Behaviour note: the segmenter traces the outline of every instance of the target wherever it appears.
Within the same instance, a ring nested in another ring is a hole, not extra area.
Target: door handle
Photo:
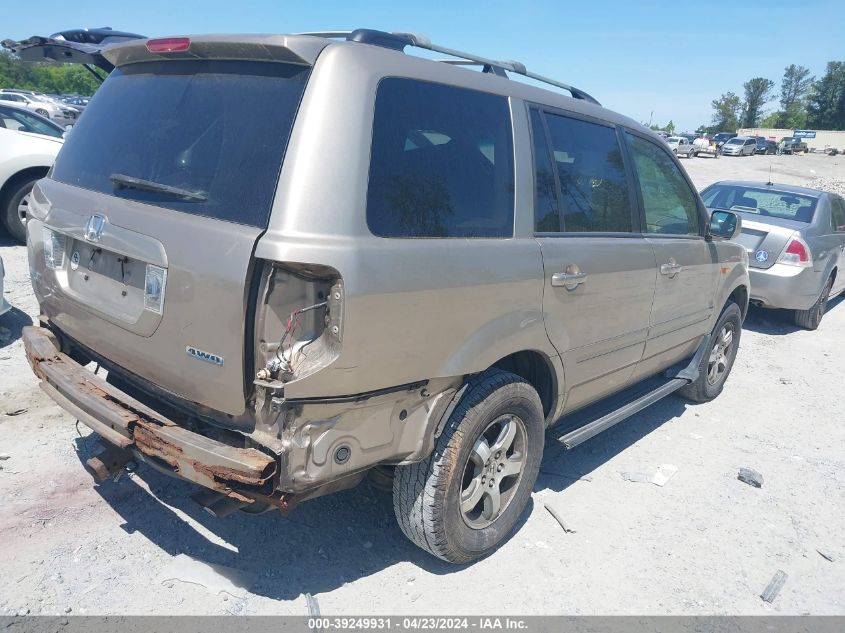
[[[577,286],[586,282],[587,277],[587,273],[581,272],[575,272],[569,273],[563,272],[561,273],[554,273],[551,278],[551,285],[555,287],[564,287],[570,290],[574,290]]]
[[[669,277],[673,277],[682,271],[683,267],[673,262],[665,263],[660,266],[660,273]]]

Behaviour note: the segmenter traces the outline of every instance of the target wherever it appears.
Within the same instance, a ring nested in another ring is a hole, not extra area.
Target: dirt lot
[[[497,553],[474,565],[459,569],[433,560],[406,541],[394,523],[390,498],[365,484],[358,490],[306,503],[286,519],[275,513],[214,520],[188,499],[194,488],[144,468],[116,483],[95,485],[82,466],[95,438],[42,394],[24,359],[19,332],[37,310],[29,285],[25,249],[0,237],[0,252],[7,266],[6,292],[16,310],[0,318],[0,497],[0,571],[0,615],[17,613],[78,614],[307,614],[305,593],[315,595],[324,614],[500,613],[563,614],[845,614],[845,400],[841,386],[845,372],[845,300],[836,299],[818,332],[799,331],[780,313],[751,311],[735,368],[720,399],[697,407],[672,396],[568,453],[549,436],[540,478],[520,529]],[[699,188],[722,178],[768,179],[770,164],[774,181],[804,184],[817,177],[845,177],[845,159],[811,155],[794,157],[702,158],[683,161]],[[667,463],[678,471],[663,487],[623,480],[620,471],[652,472]],[[771,606],[758,597],[778,569],[789,575],[784,588]],[[760,490],[736,480],[741,466],[754,468],[766,478]],[[551,504],[575,532],[566,534],[544,508]]]

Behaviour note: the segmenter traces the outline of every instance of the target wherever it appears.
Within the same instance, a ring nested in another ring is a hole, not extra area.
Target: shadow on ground
[[[236,513],[221,520],[211,516],[189,498],[198,488],[192,484],[174,479],[142,465],[137,473],[116,483],[108,482],[96,486],[97,493],[123,518],[122,529],[130,533],[138,533],[172,556],[184,554],[198,560],[228,567],[257,576],[257,581],[248,588],[252,593],[274,599],[291,600],[305,593],[317,594],[333,590],[350,581],[376,573],[397,563],[408,561],[433,574],[447,574],[462,568],[441,561],[420,550],[406,539],[396,524],[390,494],[375,489],[366,482],[357,488],[303,503],[287,518],[274,511],[259,515]],[[570,451],[564,451],[552,430],[547,434],[546,451],[535,490],[544,489],[563,491],[580,476],[588,474],[667,421],[680,415],[687,405],[682,399],[671,396]],[[213,542],[174,512],[174,508],[182,511],[219,538],[236,548],[237,552]],[[77,439],[78,456],[82,462],[90,456],[96,435]],[[534,510],[530,501],[514,532],[518,531]],[[148,485],[155,498],[139,485],[139,476]]]
[[[744,329],[767,335],[787,335],[803,329],[794,324],[794,310],[768,309],[751,306],[743,326]],[[830,300],[827,310],[829,312],[839,309],[845,309],[839,307],[845,300],[845,294]]]
[[[13,306],[11,309],[0,317],[0,350],[11,345],[21,337],[22,328],[33,324],[32,319],[24,312]]]

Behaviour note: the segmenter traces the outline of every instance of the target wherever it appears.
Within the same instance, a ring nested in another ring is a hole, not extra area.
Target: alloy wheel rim
[[[711,350],[708,362],[708,373],[707,380],[710,385],[714,385],[724,378],[727,371],[733,342],[733,324],[727,323],[722,328]]]
[[[472,529],[482,529],[493,523],[507,508],[518,488],[527,460],[527,437],[524,423],[519,417],[508,414],[499,417],[488,425],[476,440],[464,470],[458,503],[463,520]]]
[[[29,193],[25,196],[24,196],[18,205],[18,218],[21,224],[21,225],[25,226],[28,219],[29,210],[28,212],[30,195]]]

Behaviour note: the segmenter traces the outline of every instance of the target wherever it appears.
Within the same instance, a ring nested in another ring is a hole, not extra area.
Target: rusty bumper
[[[181,477],[246,503],[272,493],[277,467],[276,459],[256,449],[232,447],[179,426],[87,370],[60,351],[56,337],[46,328],[30,326],[23,329],[22,336],[28,360],[44,391],[60,406],[116,447],[133,452]]]

